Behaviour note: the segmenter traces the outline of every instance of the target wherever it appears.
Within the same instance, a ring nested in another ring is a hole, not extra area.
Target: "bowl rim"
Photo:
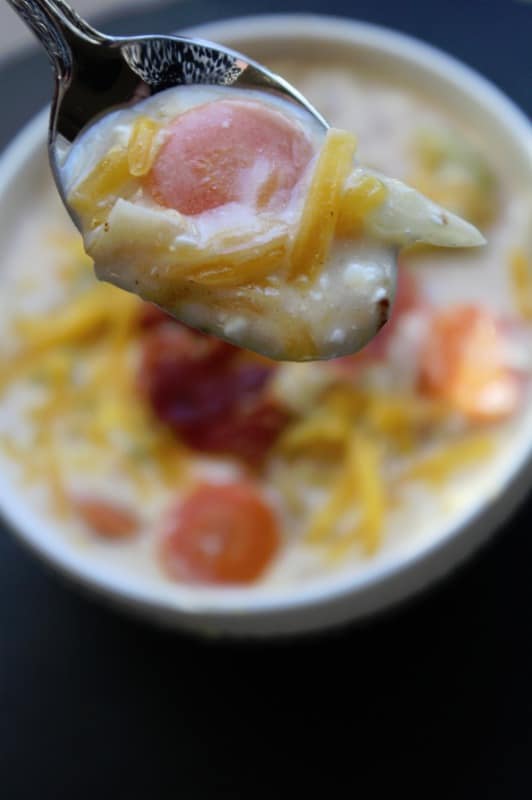
[[[261,632],[261,617],[273,616],[267,632],[283,632],[281,618],[292,613],[297,615],[287,622],[287,631],[308,630],[373,613],[413,594],[447,572],[490,536],[522,499],[529,484],[526,467],[532,453],[532,442],[523,444],[507,461],[499,492],[486,496],[451,526],[443,526],[444,532],[417,543],[412,552],[408,547],[375,564],[368,564],[360,574],[341,572],[279,586],[240,588],[172,587],[171,591],[127,573],[116,573],[86,559],[64,537],[50,534],[57,527],[52,519],[42,520],[23,503],[23,489],[11,493],[11,484],[5,480],[0,483],[0,512],[15,534],[42,558],[68,576],[114,601],[161,615],[207,622],[218,621],[223,629],[245,627],[247,632]],[[186,30],[186,34],[219,39],[233,46],[239,40],[259,39],[265,42],[273,37],[279,42],[297,37],[343,41],[350,46],[380,50],[431,71],[457,85],[467,84],[469,94],[476,97],[476,103],[495,114],[520,143],[532,163],[532,125],[522,111],[494,85],[471,68],[433,46],[391,29],[347,18],[308,14],[273,14],[242,17],[203,24]],[[43,147],[48,109],[44,109],[25,126],[0,157],[0,204],[5,201],[5,188]],[[331,606],[335,608],[325,621],[320,617],[304,621],[300,613]],[[359,605],[352,605],[356,596]]]

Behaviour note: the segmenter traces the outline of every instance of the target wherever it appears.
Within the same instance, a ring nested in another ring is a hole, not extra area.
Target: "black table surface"
[[[81,596],[28,554],[4,529],[0,533],[0,796],[6,800],[46,798],[225,798],[299,797],[315,786],[333,797],[381,798],[396,790],[428,798],[527,798],[532,796],[532,567],[531,496],[489,546],[445,582],[406,605],[375,620],[319,636],[273,642],[239,643],[199,640],[183,634],[160,631],[104,608],[96,599]],[[403,30],[445,49],[484,73],[527,111],[532,112],[532,5],[526,2],[474,0],[358,0],[351,2],[190,2],[186,0],[108,21],[106,29],[115,33],[162,32],[211,19],[254,12],[317,11],[355,17]],[[45,56],[30,52],[0,67],[0,145],[47,100],[50,82]]]

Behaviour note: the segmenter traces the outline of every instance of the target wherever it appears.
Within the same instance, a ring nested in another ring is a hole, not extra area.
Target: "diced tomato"
[[[228,100],[220,100],[201,105],[184,113],[169,125],[165,142],[161,147],[146,182],[149,191],[158,202],[187,215],[195,215],[231,202],[240,202],[266,208],[281,208],[288,201],[291,191],[302,175],[313,154],[313,148],[302,130],[281,113],[259,103]]]
[[[200,451],[226,454],[238,457],[253,467],[258,467],[288,420],[286,412],[268,397],[268,384],[276,367],[272,361],[246,359],[238,349],[219,340],[174,324],[155,327],[146,335],[139,377],[141,390],[159,419],[174,430],[188,445]]]
[[[72,499],[72,503],[75,510],[85,523],[90,527],[92,531],[107,539],[119,539],[128,538],[136,533],[138,528],[138,519],[131,511],[113,502],[93,497],[77,497]]]
[[[163,540],[161,554],[163,566],[170,577],[176,580],[217,584],[238,584],[249,583],[259,578],[273,558],[279,546],[278,523],[272,510],[258,491],[248,483],[205,484],[194,489],[172,514],[168,530]]]
[[[389,345],[397,331],[398,326],[403,315],[419,307],[421,303],[420,294],[415,279],[406,267],[399,265],[398,269],[396,294],[389,319],[371,341],[358,353],[333,360],[330,365],[346,374],[353,374],[360,367],[372,362],[381,360],[386,357]]]
[[[494,421],[508,416],[514,412],[519,404],[521,389],[517,376],[504,363],[504,337],[495,319],[487,310],[470,305],[462,305],[446,310],[435,312],[430,322],[430,329],[421,354],[419,380],[420,390],[427,395],[444,400],[475,422]]]

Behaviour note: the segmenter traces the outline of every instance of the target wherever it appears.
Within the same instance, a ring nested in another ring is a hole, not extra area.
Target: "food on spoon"
[[[269,95],[241,90],[187,86],[171,89],[128,109],[112,113],[88,130],[74,146],[62,169],[68,202],[77,217],[98,276],[161,306],[189,325],[275,359],[313,360],[349,354],[362,348],[386,322],[394,295],[396,248],[417,240],[442,247],[475,246],[485,241],[475,228],[399,181],[353,164],[357,141],[351,133],[333,128],[326,131],[305,112]]]

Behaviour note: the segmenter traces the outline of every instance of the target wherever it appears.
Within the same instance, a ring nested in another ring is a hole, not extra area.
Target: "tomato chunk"
[[[271,562],[279,546],[279,534],[277,520],[272,510],[257,490],[251,485],[245,483],[217,484],[205,484],[194,489],[172,515],[171,523],[162,544],[161,557],[164,568],[170,577],[176,580],[220,584],[241,584],[256,581]]]
[[[196,215],[231,202],[239,202],[263,208],[282,208],[288,201],[291,191],[302,175],[312,156],[313,148],[303,131],[280,112],[258,103],[227,100],[220,100],[207,103],[185,112],[168,126],[166,140],[160,149],[146,182],[149,190],[158,203],[187,215]]]
[[[505,365],[502,333],[492,315],[484,309],[469,305],[463,305],[437,312],[432,316],[429,334],[424,344],[421,355],[419,379],[421,391],[430,396],[444,400],[474,421],[494,421],[508,416],[516,410],[521,394],[520,383],[514,372]]]
[[[138,530],[138,521],[135,515],[127,509],[114,503],[94,497],[77,497],[72,500],[75,510],[92,531],[107,539],[119,539],[131,537]]]

